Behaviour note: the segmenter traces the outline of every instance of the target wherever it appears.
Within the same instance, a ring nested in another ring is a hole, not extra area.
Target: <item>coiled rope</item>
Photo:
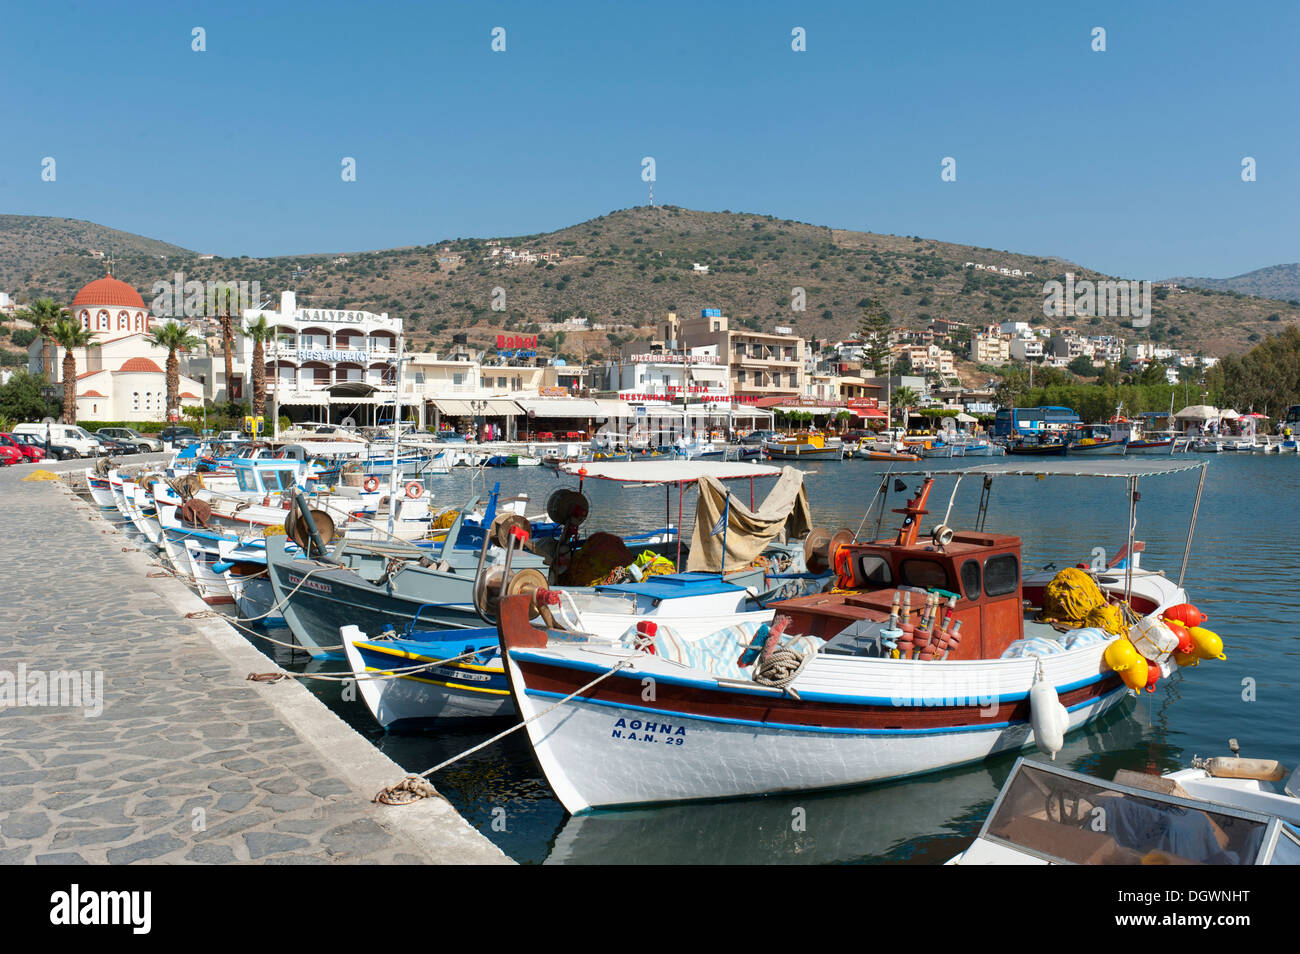
[[[761,657],[756,661],[752,679],[757,684],[781,689],[786,693],[796,699],[801,697],[790,685],[811,659],[813,654],[801,654],[791,649],[783,647],[774,650],[765,657]]]

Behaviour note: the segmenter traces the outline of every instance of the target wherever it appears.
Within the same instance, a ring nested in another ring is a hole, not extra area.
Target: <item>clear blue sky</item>
[[[272,255],[384,248],[464,236],[514,235],[551,230],[647,201],[641,157],[657,160],[656,201],[692,208],[758,212],[830,226],[905,234],[1068,258],[1122,277],[1225,276],[1300,258],[1300,125],[1298,113],[1300,3],[1091,3],[475,3],[435,0],[417,3],[55,3],[8,3],[0,43],[0,212],[81,218],[219,255]],[[339,178],[344,156],[357,159],[357,182]],[[1240,180],[1244,156],[1257,159],[1257,182]],[[791,51],[791,29],[806,28],[807,52]],[[941,182],[940,162],[957,159],[957,182]],[[1095,26],[1106,28],[1106,53],[1089,49]],[[194,26],[206,29],[206,53],[190,50]],[[56,182],[40,181],[45,156],[57,160]],[[506,52],[489,49],[496,26],[506,28]]]

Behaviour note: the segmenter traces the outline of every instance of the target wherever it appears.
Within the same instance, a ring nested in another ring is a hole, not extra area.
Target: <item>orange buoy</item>
[[[1161,614],[1161,618],[1166,621],[1174,620],[1190,628],[1198,626],[1207,621],[1208,617],[1193,605],[1189,603],[1182,603],[1168,608]]]
[[[419,498],[423,493],[423,487],[418,481],[410,481],[405,486],[405,492],[407,497],[414,500]]]
[[[366,477],[363,483],[363,487],[366,492],[374,492],[378,490],[379,484],[378,478],[372,475],[367,477]]]

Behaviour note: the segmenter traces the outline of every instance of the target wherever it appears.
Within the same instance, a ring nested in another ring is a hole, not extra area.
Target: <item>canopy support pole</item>
[[[1189,525],[1181,567],[1177,584],[1181,589],[1189,559],[1191,546],[1204,486],[1207,467],[1202,465],[1193,511]]]
[[[679,481],[679,513],[677,527],[677,567],[680,572],[681,562],[682,533],[683,531],[682,525],[684,484]]]
[[[1134,538],[1136,523],[1136,513],[1138,498],[1137,488],[1138,478],[1134,476],[1129,478],[1129,515],[1126,552],[1127,554],[1125,580],[1125,603],[1129,602],[1131,598]]]

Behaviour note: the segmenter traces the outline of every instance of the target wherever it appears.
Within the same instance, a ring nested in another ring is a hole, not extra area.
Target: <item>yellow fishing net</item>
[[[1127,632],[1121,606],[1109,604],[1095,581],[1084,571],[1071,567],[1059,571],[1046,587],[1043,610],[1039,618],[1045,622],[1056,623],[1072,628],[1097,627],[1115,635]]]

